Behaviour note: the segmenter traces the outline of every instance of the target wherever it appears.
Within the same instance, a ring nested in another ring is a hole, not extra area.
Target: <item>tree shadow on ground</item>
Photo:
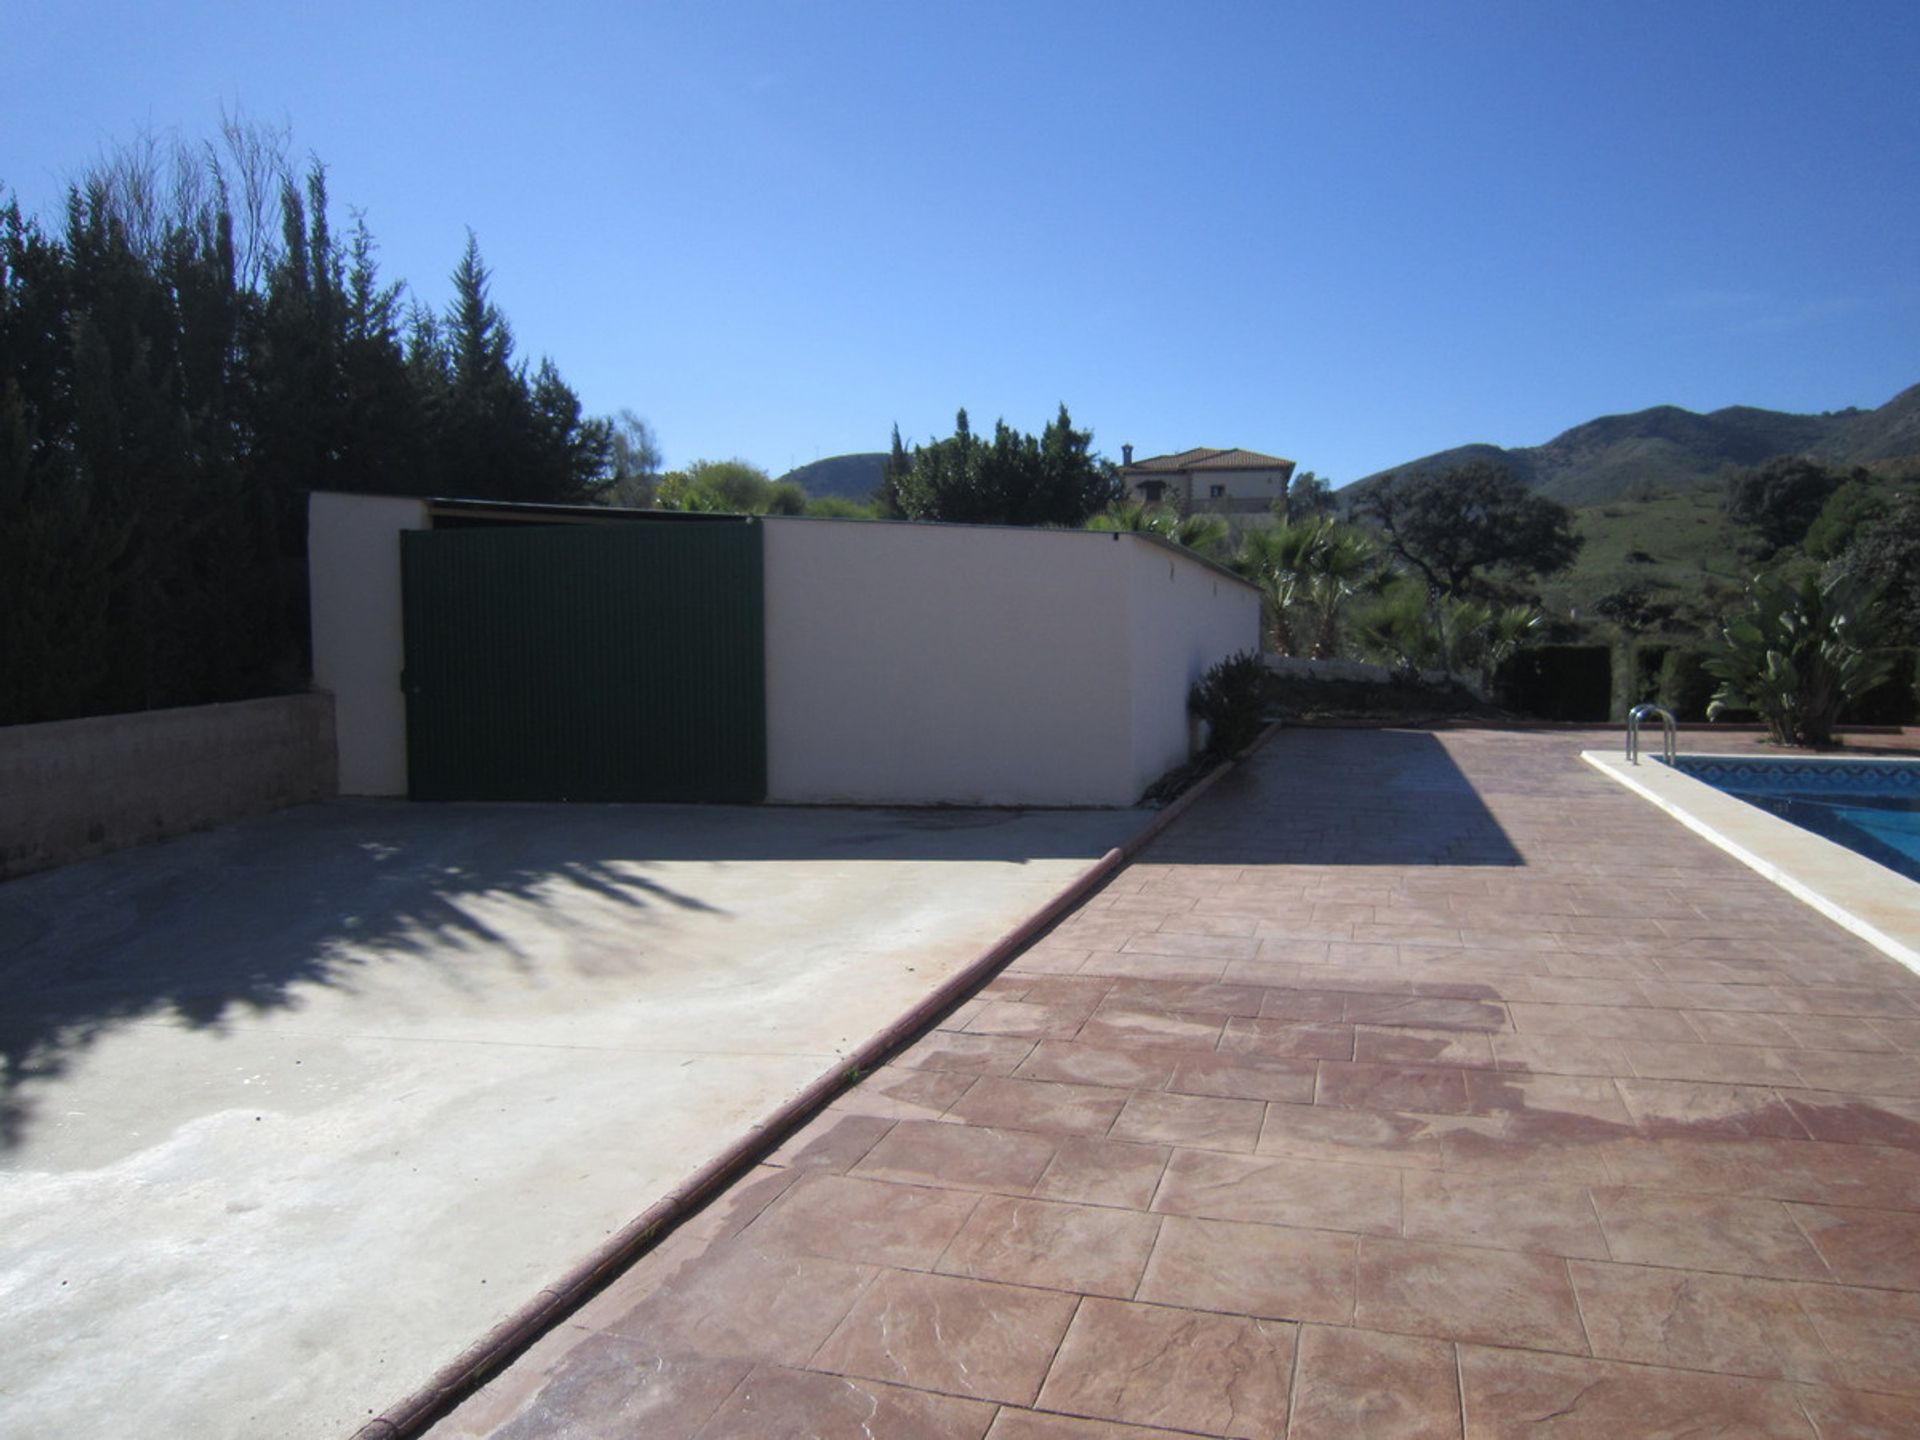
[[[646,937],[672,917],[735,918],[695,890],[701,866],[736,867],[760,861],[962,860],[1024,863],[1040,856],[1099,855],[1139,825],[1134,812],[794,810],[706,806],[421,805],[352,801],[306,807],[0,884],[0,1150],[17,1146],[32,1116],[22,1088],[58,1077],[108,1030],[146,1022],[220,1033],[246,1014],[298,1008],[319,988],[352,991],[396,963],[427,967],[449,998],[489,995],[501,975],[560,965],[597,980],[631,975],[637,987],[661,957],[647,955]]]
[[[366,968],[409,960],[431,964],[444,982],[461,989],[463,968],[527,970],[534,962],[500,918],[536,907],[556,915],[587,908],[639,916],[653,908],[714,913],[714,907],[611,853],[566,844],[563,829],[533,823],[502,838],[449,820],[446,810],[316,806],[12,881],[0,888],[0,982],[8,999],[0,1023],[0,1148],[17,1146],[32,1113],[22,1087],[57,1078],[104,1033],[128,1024],[163,1023],[219,1033],[243,1013],[298,1007],[302,986],[351,987]]]

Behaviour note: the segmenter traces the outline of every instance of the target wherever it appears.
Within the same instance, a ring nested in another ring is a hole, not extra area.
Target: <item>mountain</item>
[[[1920,385],[1915,385],[1872,412],[1855,409],[1812,415],[1733,406],[1704,415],[1668,405],[1624,415],[1602,417],[1570,429],[1541,446],[1510,449],[1476,443],[1440,452],[1364,478],[1342,490],[1349,503],[1365,487],[1398,470],[1439,471],[1472,461],[1488,460],[1503,464],[1538,491],[1571,507],[1597,505],[1648,492],[1681,493],[1717,483],[1729,470],[1752,466],[1780,454],[1807,454],[1833,464],[1920,463]]]
[[[1903,392],[1877,410],[1854,413],[1838,436],[1839,449],[1835,457],[1853,464],[1871,465],[1877,462],[1905,461],[1911,464],[1920,460],[1920,384]]]
[[[872,498],[880,483],[887,456],[886,452],[867,452],[828,457],[794,469],[779,477],[779,483],[794,482],[804,487],[810,497],[837,496],[864,503]]]

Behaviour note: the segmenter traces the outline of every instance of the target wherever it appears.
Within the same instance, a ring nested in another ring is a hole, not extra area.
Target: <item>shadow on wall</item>
[[[1142,858],[1157,864],[1522,866],[1525,862],[1474,787],[1434,735],[1416,731],[1287,729],[1259,752],[1253,763],[1237,767],[1183,821],[1158,840]]]

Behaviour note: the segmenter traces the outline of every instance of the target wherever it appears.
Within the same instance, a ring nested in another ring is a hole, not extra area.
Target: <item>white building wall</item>
[[[764,521],[769,799],[792,802],[908,804],[1129,805],[1161,774],[1187,759],[1186,689],[1216,659],[1259,643],[1256,593],[1170,546],[1132,535],[771,517]],[[405,795],[407,788],[400,530],[429,528],[426,502],[409,498],[316,493],[309,502],[309,545],[315,682],[333,694],[341,795]]]
[[[1259,498],[1270,502],[1279,498],[1284,492],[1287,472],[1276,469],[1199,471],[1194,472],[1195,496],[1198,500],[1207,498],[1214,484],[1224,485],[1226,498]]]
[[[1128,696],[1127,602],[1132,538],[1092,533],[770,517],[765,527],[769,799],[791,802],[958,803],[1025,805],[1126,805],[1138,799]]]
[[[333,695],[341,795],[405,795],[407,788],[405,700],[400,686],[404,657],[399,531],[429,528],[426,502],[411,498],[316,492],[310,496],[308,549],[314,682]]]
[[[1132,742],[1130,780],[1135,798],[1158,777],[1189,759],[1190,731],[1186,702],[1190,686],[1215,662],[1239,651],[1260,649],[1260,600],[1253,587],[1224,574],[1173,547],[1139,539],[1129,549],[1129,711]]]

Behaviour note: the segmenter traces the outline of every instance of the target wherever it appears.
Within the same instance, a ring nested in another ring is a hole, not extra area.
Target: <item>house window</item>
[[[1141,481],[1139,488],[1146,502],[1150,504],[1157,504],[1161,502],[1166,486],[1166,481]]]
[[[1209,498],[1217,499],[1226,497],[1226,486],[1223,484],[1213,484],[1209,486]]]

